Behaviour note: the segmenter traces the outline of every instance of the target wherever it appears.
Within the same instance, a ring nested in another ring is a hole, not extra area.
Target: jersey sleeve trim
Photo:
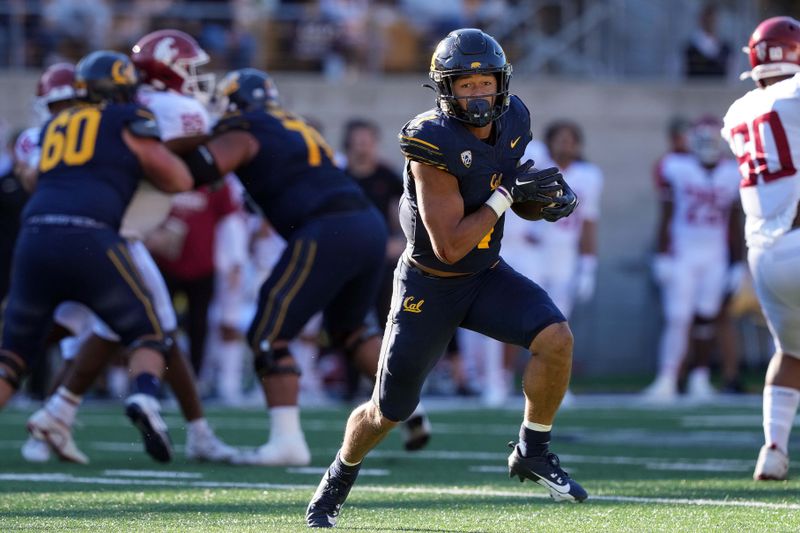
[[[133,118],[128,122],[127,127],[130,132],[134,135],[141,138],[151,138],[161,140],[161,131],[154,115],[149,109],[139,108],[135,112]]]
[[[433,150],[437,151],[438,154],[441,154],[440,149],[439,147],[431,143],[413,137],[401,136],[401,138],[405,140],[419,143],[428,147],[432,149]]]

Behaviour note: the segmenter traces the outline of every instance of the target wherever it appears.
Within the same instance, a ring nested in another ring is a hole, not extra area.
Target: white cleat
[[[658,377],[652,384],[642,391],[641,396],[642,400],[652,403],[661,403],[663,404],[676,402],[678,398],[677,386],[674,380],[663,377]]]
[[[88,464],[89,460],[87,456],[79,450],[73,439],[71,427],[65,424],[53,416],[44,407],[35,412],[28,420],[27,427],[28,431],[32,438],[41,441],[46,442],[52,451],[58,455],[60,459],[80,464]]]
[[[170,462],[172,458],[172,447],[165,422],[160,414],[160,404],[156,398],[145,394],[138,393],[128,397],[125,402],[125,413],[142,435],[146,452],[156,461],[164,463]]]
[[[787,455],[783,452],[774,444],[768,446],[766,444],[761,447],[753,477],[754,480],[786,480],[788,475],[789,459]]]
[[[30,435],[21,448],[21,454],[27,462],[38,463],[48,462],[51,457],[50,447],[46,441],[37,439]]]
[[[185,448],[186,457],[190,460],[197,461],[217,462],[228,463],[233,461],[240,453],[237,449],[224,443],[211,431],[203,432],[187,431],[187,436]]]
[[[308,466],[311,462],[311,453],[302,433],[293,436],[272,438],[264,445],[254,450],[244,452],[233,460],[234,464],[269,466]]]
[[[716,391],[709,381],[707,374],[697,373],[692,373],[688,376],[686,394],[691,400],[700,401],[708,401],[713,399],[717,395]]]

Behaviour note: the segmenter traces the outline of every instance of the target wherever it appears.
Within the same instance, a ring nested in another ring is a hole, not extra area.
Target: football
[[[519,202],[512,204],[511,208],[516,215],[524,219],[532,221],[541,220],[542,216],[541,212],[542,208],[552,204],[544,204],[543,202],[533,201]],[[558,190],[551,193],[549,196],[554,197],[562,196],[562,191]]]

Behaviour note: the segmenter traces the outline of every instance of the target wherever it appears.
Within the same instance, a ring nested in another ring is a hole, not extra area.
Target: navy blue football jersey
[[[41,153],[37,186],[23,214],[24,219],[37,215],[65,215],[86,217],[105,224],[114,229],[118,229],[123,215],[143,175],[142,169],[137,157],[126,145],[121,135],[123,128],[132,128],[137,131],[137,135],[157,137],[158,131],[154,126],[140,127],[142,123],[154,123],[155,118],[150,111],[136,104],[110,104],[106,105],[77,105],[54,116],[43,126],[40,141]]]
[[[279,233],[285,238],[326,207],[334,199],[351,197],[365,206],[370,204],[356,183],[332,162],[333,153],[320,134],[299,117],[279,108],[268,108],[230,115],[222,119],[215,129],[218,134],[233,129],[246,130],[258,140],[260,149],[253,159],[235,171],[248,193]]]
[[[532,136],[529,111],[517,96],[511,96],[509,110],[494,122],[493,144],[479,140],[459,121],[444,114],[440,109],[436,108],[419,115],[405,125],[399,135],[401,150],[406,158],[404,177],[404,193],[400,205],[400,221],[411,251],[411,256],[421,264],[443,271],[464,273],[479,272],[498,261],[505,217],[500,217],[492,230],[462,259],[451,265],[443,263],[434,254],[429,234],[419,214],[415,182],[410,169],[410,162],[415,161],[444,170],[457,179],[460,193],[463,199],[465,216],[477,211],[501,183],[503,175],[514,172]]]

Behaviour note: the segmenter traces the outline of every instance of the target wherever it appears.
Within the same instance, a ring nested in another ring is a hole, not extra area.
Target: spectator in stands
[[[722,78],[726,76],[729,70],[729,64],[731,56],[731,46],[717,35],[717,6],[711,3],[705,5],[700,13],[697,28],[684,49],[684,70],[687,77],[704,78]]]
[[[51,44],[54,48],[49,50],[51,56],[45,58],[45,62],[52,63],[59,59],[75,61],[90,51],[105,47],[111,25],[111,9],[105,0],[53,0],[44,4],[43,11],[45,28],[48,33],[52,34],[55,40]]]

